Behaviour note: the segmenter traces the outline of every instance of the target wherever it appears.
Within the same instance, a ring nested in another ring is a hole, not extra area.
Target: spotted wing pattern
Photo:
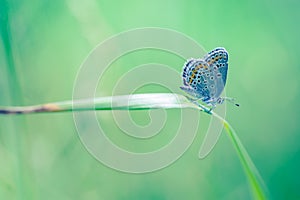
[[[206,54],[203,59],[189,59],[185,64],[183,70],[183,82],[184,86],[180,88],[182,89],[192,96],[203,101],[207,103],[215,104],[219,98],[223,90],[226,83],[228,64],[228,55],[227,51],[223,48],[219,47]]]
[[[228,66],[228,55],[227,51],[223,48],[216,48],[207,54],[204,58],[205,62],[207,62],[209,66],[210,70],[210,75],[209,73],[210,79],[209,83],[210,93],[210,97],[213,98],[218,98],[221,94],[223,90],[226,83]]]

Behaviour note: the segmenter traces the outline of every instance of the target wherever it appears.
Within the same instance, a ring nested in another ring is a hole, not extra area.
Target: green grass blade
[[[40,105],[29,106],[19,107],[4,107],[0,108],[0,114],[25,114],[32,113],[55,112],[82,111],[95,110],[134,110],[157,109],[186,108],[192,108],[201,110],[202,109],[192,103],[184,96],[178,94],[166,93],[151,93],[147,94],[138,94],[118,96],[103,97],[91,99],[79,100],[67,101],[61,102],[51,103]]]
[[[15,61],[18,59],[18,49],[14,42],[14,32],[11,31],[11,26],[14,26],[12,18],[12,8],[16,2],[12,1],[1,1],[0,12],[0,38],[2,47],[0,48],[2,49],[0,57],[1,61],[1,76],[3,85],[1,87],[8,89],[6,93],[2,94],[1,101],[3,103],[17,104],[22,104],[22,98],[21,85],[19,79],[18,72]],[[24,135],[20,135],[19,132],[24,131],[25,124],[24,119],[20,118],[9,118],[9,117],[5,119],[6,128],[5,132],[11,134],[4,135],[0,135],[2,139],[8,143],[7,147],[11,150],[12,154],[11,158],[14,160],[12,163],[14,174],[14,179],[12,184],[15,189],[15,198],[21,200],[26,199],[30,199],[32,195],[28,192],[32,182],[25,176],[29,176],[29,171],[26,164],[25,158],[22,157],[23,152],[23,147]]]
[[[218,118],[223,122],[224,126],[225,129],[237,153],[243,167],[246,175],[248,179],[249,184],[251,188],[252,194],[254,199],[261,200],[269,199],[267,197],[267,190],[263,181],[259,173],[242,143],[237,135],[234,130],[227,121],[222,118],[213,112],[212,115]]]
[[[59,102],[40,105],[20,107],[4,107],[0,108],[0,114],[24,114],[33,113],[56,112],[64,112],[98,110],[136,110],[159,109],[184,108],[190,108],[197,109],[212,115],[221,120],[224,125],[224,127],[228,134],[239,157],[249,182],[254,199],[267,199],[266,192],[263,182],[256,168],[247,152],[233,129],[228,122],[215,113],[209,111],[209,109],[199,104],[193,103],[184,96],[183,95],[168,93],[151,93],[147,94],[138,94],[118,96],[103,97],[91,99]]]

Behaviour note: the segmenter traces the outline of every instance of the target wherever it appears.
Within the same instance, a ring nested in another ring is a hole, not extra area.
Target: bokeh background
[[[261,174],[273,199],[300,199],[300,166],[299,143],[300,137],[299,80],[300,68],[298,58],[300,53],[299,2],[291,0],[233,1],[101,1],[94,0],[12,1],[0,0],[0,105],[30,105],[71,99],[73,86],[79,66],[95,46],[109,37],[132,28],[151,27],[169,28],[183,33],[193,38],[207,50],[223,45],[230,53],[228,81],[226,87],[227,96],[236,97],[241,105],[239,109],[228,104],[227,118],[237,132]],[[248,185],[239,160],[226,134],[222,134],[217,145],[209,156],[202,160],[198,160],[198,151],[203,138],[209,117],[202,113],[199,133],[189,150],[172,165],[159,171],[146,174],[128,174],[113,170],[101,164],[88,153],[78,137],[71,113],[20,116],[0,116],[0,199],[251,199]],[[174,68],[180,74],[184,60],[164,52],[145,50],[128,55],[116,62],[104,77],[102,90],[96,91],[101,95],[112,95],[111,90],[119,77],[138,63],[161,62]],[[162,146],[174,136],[174,120],[178,120],[178,112],[170,110],[162,136],[155,140],[144,145],[139,145],[141,141],[124,136],[116,126],[108,111],[105,111],[106,119],[105,127],[111,139],[129,150],[138,151],[147,151],[156,146]],[[150,123],[148,112],[139,111],[132,114],[132,119],[141,126]],[[169,89],[156,85],[147,85],[139,88],[135,93],[148,92],[167,92]]]

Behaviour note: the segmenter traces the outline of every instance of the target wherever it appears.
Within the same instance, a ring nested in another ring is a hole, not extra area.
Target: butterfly
[[[228,53],[225,48],[221,47],[217,47],[208,53],[202,58],[197,59],[193,58],[187,60],[185,64],[184,64],[182,77],[184,86],[180,87],[181,89],[194,98],[187,98],[194,102],[200,100],[207,104],[207,105],[212,107],[209,111],[215,108],[217,104],[222,104],[225,99],[233,103],[235,99],[227,97],[220,97],[226,83],[228,67]],[[234,105],[239,106],[239,103]]]

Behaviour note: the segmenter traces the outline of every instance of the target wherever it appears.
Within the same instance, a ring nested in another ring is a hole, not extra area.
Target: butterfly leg
[[[195,96],[196,95],[195,90],[189,87],[188,87],[183,86],[179,88],[184,91],[188,94],[192,96]]]
[[[210,109],[204,106],[199,103],[198,104],[198,100],[201,100],[201,98],[193,98],[186,96],[186,98],[199,107],[205,112],[209,114],[211,114],[211,110],[213,109]]]
[[[188,96],[185,96],[188,100],[194,103],[198,101],[200,99],[196,98],[192,98]]]
[[[199,107],[205,112],[209,114],[211,114],[212,107],[211,109],[210,107],[210,109],[202,105],[196,101],[192,102],[197,105]]]
[[[212,105],[209,110],[210,113],[213,109],[217,108],[216,107],[216,104],[212,104]]]
[[[185,87],[183,86],[179,88],[181,89],[192,96],[196,97],[197,98],[193,98],[186,96],[185,96],[188,100],[195,104],[199,107],[205,112],[211,114],[209,109],[199,103],[198,104],[198,100],[203,100],[203,97],[197,97],[197,95],[193,89],[189,87]]]

